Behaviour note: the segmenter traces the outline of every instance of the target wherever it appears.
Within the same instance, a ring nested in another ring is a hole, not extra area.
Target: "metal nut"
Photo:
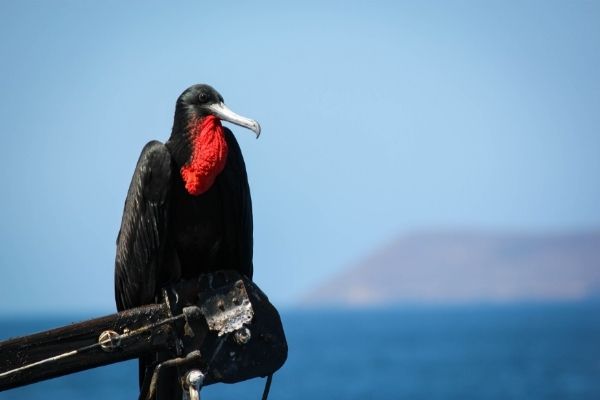
[[[99,343],[103,351],[107,352],[111,352],[120,346],[121,340],[120,336],[117,332],[110,330],[106,330],[101,333],[98,339],[98,343]]]
[[[251,337],[251,331],[246,327],[242,327],[235,332],[234,337],[236,343],[240,344],[240,345],[248,343]]]

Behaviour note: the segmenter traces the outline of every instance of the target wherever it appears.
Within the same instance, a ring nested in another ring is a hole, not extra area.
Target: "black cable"
[[[267,400],[269,394],[270,388],[272,381],[273,374],[269,374],[266,380],[266,381],[262,397],[262,400]]]

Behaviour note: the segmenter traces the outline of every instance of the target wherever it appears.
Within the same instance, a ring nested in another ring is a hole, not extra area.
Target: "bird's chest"
[[[217,192],[211,190],[199,196],[193,196],[186,193],[185,190],[177,190],[171,204],[172,227],[171,231],[178,245],[188,248],[191,247],[199,250],[208,247],[214,246],[215,242],[218,242],[223,233],[222,202],[220,200]]]
[[[194,275],[200,272],[213,270],[222,268],[226,254],[226,227],[224,215],[223,202],[217,185],[201,195],[195,196],[188,194],[180,180],[173,189],[173,195],[170,206],[170,230],[171,245],[177,256],[183,276]]]

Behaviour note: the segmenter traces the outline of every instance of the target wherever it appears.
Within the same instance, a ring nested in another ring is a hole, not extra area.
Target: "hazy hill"
[[[600,232],[572,234],[499,234],[468,232],[455,233],[417,234],[401,237],[362,260],[331,279],[305,297],[303,303],[307,305],[375,305],[401,303],[441,303],[577,300],[600,296]]]

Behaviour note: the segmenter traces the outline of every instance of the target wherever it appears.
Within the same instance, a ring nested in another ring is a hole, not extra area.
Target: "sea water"
[[[270,398],[283,400],[420,399],[426,400],[503,399],[565,399],[600,399],[600,303],[570,303],[572,304],[409,307],[385,310],[283,311],[282,316],[289,344],[289,358],[284,367],[274,376]],[[0,393],[0,399],[58,399],[62,400],[137,399],[137,361],[129,361],[7,391]],[[0,318],[0,338],[30,333],[78,321],[78,315],[36,318]],[[203,388],[202,395],[204,400],[247,399],[260,400],[265,379],[255,379],[247,382],[232,385],[218,384]]]

